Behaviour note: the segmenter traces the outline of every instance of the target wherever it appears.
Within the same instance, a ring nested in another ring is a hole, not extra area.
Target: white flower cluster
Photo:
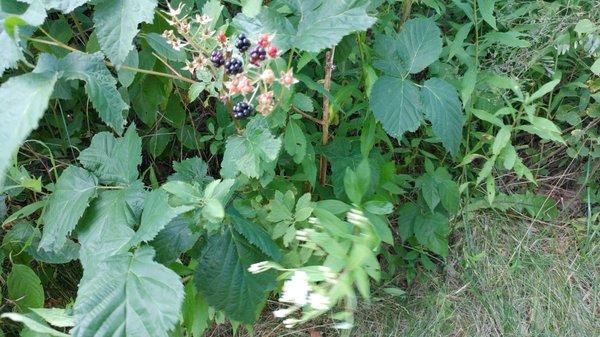
[[[274,311],[273,313],[275,317],[285,317],[299,309],[308,306],[312,309],[322,311],[330,309],[331,303],[329,297],[314,291],[310,284],[308,274],[303,271],[295,271],[291,278],[284,283],[282,294],[280,298],[280,302],[290,303],[292,306]],[[299,319],[289,318],[283,321],[284,325],[289,328],[299,322]]]

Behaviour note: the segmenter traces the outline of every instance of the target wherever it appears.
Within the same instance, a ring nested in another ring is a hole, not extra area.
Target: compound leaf
[[[259,178],[265,170],[265,165],[273,162],[276,160],[282,144],[281,139],[274,137],[270,131],[266,120],[260,116],[251,120],[247,125],[243,135],[236,135],[232,136],[227,140],[226,147],[221,167],[221,175],[225,178],[234,178],[240,172],[251,178]]]
[[[176,273],[153,260],[154,251],[151,247],[145,246],[138,249],[133,253],[125,253],[109,257],[97,266],[97,272],[89,278],[83,281],[79,289],[74,308],[76,327],[71,331],[74,337],[102,336],[121,337],[132,336],[167,337],[169,332],[179,320],[181,306],[183,301],[183,286]]]
[[[43,217],[44,225],[44,229],[41,241],[39,246],[41,249],[57,251],[62,248],[67,239],[67,235],[75,228],[79,220],[88,206],[91,199],[96,196],[97,178],[84,169],[75,166],[71,166],[64,170],[57,182],[53,193],[49,199]]]

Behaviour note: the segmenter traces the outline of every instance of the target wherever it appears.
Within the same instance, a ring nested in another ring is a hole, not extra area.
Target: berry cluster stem
[[[325,145],[329,142],[329,127],[330,123],[329,108],[329,99],[327,94],[323,98],[323,116],[321,121],[322,131],[322,144]],[[330,89],[331,83],[331,79],[333,68],[333,61],[335,49],[334,46],[331,50],[327,51],[325,58],[325,66],[324,89],[328,94]],[[325,155],[321,155],[320,160],[320,183],[323,187],[326,183],[327,177],[327,159]]]

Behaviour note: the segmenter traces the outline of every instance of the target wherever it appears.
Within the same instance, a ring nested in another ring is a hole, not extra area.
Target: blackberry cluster
[[[225,64],[225,58],[222,52],[215,50],[217,51],[213,51],[211,55],[211,61],[216,68],[220,67]]]
[[[239,102],[234,105],[233,110],[233,114],[234,118],[238,119],[242,119],[246,118],[250,116],[254,110],[254,109],[251,105],[246,102]]]
[[[251,45],[251,43],[249,39],[243,34],[239,34],[237,38],[235,43],[235,47],[239,50],[239,52],[243,53],[248,50]]]
[[[250,63],[256,65],[261,61],[265,60],[267,54],[266,50],[262,47],[258,46],[250,53]]]
[[[243,66],[242,61],[236,58],[231,58],[225,62],[225,70],[227,74],[232,75],[238,74],[243,72]]]

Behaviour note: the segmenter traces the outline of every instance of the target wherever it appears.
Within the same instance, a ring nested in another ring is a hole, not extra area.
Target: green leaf
[[[38,2],[42,3],[47,10],[54,9],[58,10],[66,14],[72,12],[76,8],[88,2],[88,0],[41,0],[43,1],[35,0],[23,0],[29,3],[34,3]]]
[[[421,110],[421,104],[418,87],[411,81],[407,79],[403,79],[384,75],[377,80],[372,89],[370,101],[370,106],[373,111],[375,116],[381,123],[386,132],[397,139],[401,139],[405,132],[417,130],[421,124],[423,118]]]
[[[180,50],[178,51],[172,48],[171,44],[168,44],[164,37],[156,33],[150,33],[145,36],[146,40],[152,49],[169,60],[179,62],[183,62],[188,59],[184,50]]]
[[[273,162],[277,159],[282,143],[281,138],[275,138],[270,132],[267,121],[262,117],[254,117],[247,125],[243,135],[235,135],[228,138],[221,166],[221,175],[226,178],[233,178],[240,173],[252,178],[259,178],[266,170],[265,165]]]
[[[5,172],[10,163],[12,155],[24,141],[31,131],[37,128],[38,124],[46,109],[55,84],[57,80],[57,75],[48,73],[40,74],[29,73],[24,75],[13,77],[9,79],[0,86],[0,119],[2,123],[0,126],[0,144],[2,144],[2,151],[0,151],[0,185],[2,185]]]
[[[258,224],[245,218],[234,208],[231,207],[227,209],[227,214],[231,220],[234,229],[245,238],[250,243],[262,251],[266,255],[270,256],[274,260],[279,262],[282,258],[282,254],[279,248],[271,238],[270,234]]]
[[[326,48],[329,48],[339,43],[343,37],[353,32],[367,30],[376,22],[375,18],[368,16],[366,12],[369,2],[360,0],[346,1],[306,0],[296,0],[292,1],[300,10],[300,19],[294,41],[294,46],[299,49],[311,52],[317,52]]]
[[[128,109],[128,105],[124,102],[116,88],[117,81],[114,78],[104,63],[103,57],[101,53],[88,54],[80,52],[73,52],[58,61],[46,53],[41,56],[35,71],[40,72],[48,71],[52,64],[55,70],[60,72],[61,78],[69,80],[81,80],[86,81],[85,90],[90,99],[93,106],[98,112],[100,117],[106,124],[110,126],[119,134],[123,133],[125,121],[123,117],[123,111]]]
[[[444,215],[437,213],[430,213],[425,215],[417,216],[415,219],[414,228],[415,236],[420,243],[427,248],[437,254],[445,258],[448,254],[448,238],[447,238],[449,231],[448,224],[448,220]]]
[[[497,0],[477,0],[477,4],[479,8],[479,10],[484,21],[488,23],[493,29],[497,29],[496,24],[496,20],[494,16],[494,9],[495,1]]]
[[[136,132],[135,125],[131,124],[124,136],[124,137],[116,139],[113,135],[107,132],[101,132],[96,134],[92,139],[90,146],[81,152],[78,159],[83,166],[97,175],[101,183],[108,184],[129,184],[136,180],[138,176],[138,167],[142,161],[142,156],[141,139]]]
[[[313,102],[310,97],[304,94],[300,93],[295,93],[292,99],[292,104],[297,108],[305,112],[313,112],[314,110]]]
[[[102,336],[124,337],[129,336],[167,337],[169,332],[179,320],[181,307],[183,300],[183,286],[177,274],[164,266],[153,261],[154,253],[152,248],[145,246],[140,248],[134,253],[125,253],[109,257],[97,267],[98,271],[93,276],[83,281],[79,288],[74,308],[76,325],[72,332],[73,337]]]
[[[253,17],[257,15],[260,11],[261,6],[262,4],[262,0],[241,0],[242,8],[242,13],[247,16],[249,17]]]
[[[510,143],[511,135],[511,129],[513,129],[509,126],[503,126],[496,135],[492,146],[492,153],[495,155],[499,155],[502,150],[507,145]]]
[[[154,15],[154,10],[157,5],[157,0],[104,0],[96,3],[94,15],[95,29],[101,49],[115,65],[119,65],[123,63],[133,46],[132,41],[139,31],[138,26],[141,22],[152,23]]]
[[[17,264],[13,264],[12,269],[7,278],[6,282],[8,293],[8,297],[14,302],[17,309],[22,312],[27,311],[28,308],[39,308],[44,306],[44,292],[40,280],[34,271],[26,265]]]
[[[20,314],[16,313],[5,313],[1,315],[0,314],[0,318],[7,318],[17,322],[23,323],[27,328],[34,332],[39,333],[35,336],[48,336],[65,337],[69,337],[70,335],[60,332],[51,328],[46,325],[35,320],[25,315]],[[21,336],[25,336],[23,333]]]
[[[417,218],[418,217],[422,216],[420,209],[417,204],[413,203],[405,203],[399,208],[397,220],[398,228],[401,240],[404,242],[413,236],[414,232],[414,225]]]
[[[118,79],[122,86],[126,88],[130,86],[133,82],[136,76],[136,72],[128,69],[124,69],[121,65],[117,70]],[[139,55],[137,49],[133,48],[129,53],[125,60],[123,65],[133,68],[138,68],[139,64]]]
[[[8,69],[15,68],[22,57],[22,53],[20,48],[18,44],[11,38],[7,31],[3,30],[4,31],[0,31],[0,50],[2,50],[2,53],[0,53],[0,76]]]
[[[131,245],[136,245],[142,242],[146,242],[150,241],[172,220],[179,215],[193,209],[193,206],[185,206],[171,207],[168,202],[168,195],[166,191],[162,189],[158,189],[151,192],[146,198],[143,208],[144,210],[141,217],[141,223],[131,242]]]
[[[274,9],[267,7],[263,7],[259,14],[252,18],[249,17],[241,13],[235,16],[233,20],[233,24],[237,31],[244,33],[252,40],[256,40],[258,36],[263,33],[268,33],[273,35],[274,37],[272,41],[273,45],[277,46],[281,52],[285,52],[292,47],[293,42],[296,32],[296,30],[289,20]]]
[[[432,19],[418,18],[406,21],[402,27],[399,36],[397,49],[405,65],[411,74],[419,73],[439,58],[442,51],[442,42],[440,30]]]
[[[40,249],[57,251],[62,248],[66,241],[69,234],[76,226],[90,202],[97,194],[96,190],[98,182],[96,177],[84,169],[77,167],[71,166],[64,170],[57,182],[53,193],[50,197],[43,216],[44,228],[42,238],[40,242]]]
[[[287,153],[291,155],[296,163],[301,163],[304,158],[306,154],[306,137],[304,133],[296,121],[290,120],[286,128],[284,139],[284,147]]]
[[[78,240],[81,244],[80,259],[85,271],[91,271],[101,261],[110,256],[126,252],[130,246],[129,243],[134,235],[133,226],[139,222],[146,193],[142,183],[138,181],[123,189],[117,190],[106,190],[99,193],[98,198],[93,201],[80,222],[78,230]]]
[[[462,128],[465,122],[465,118],[461,106],[456,90],[448,83],[438,78],[433,78],[426,81],[421,88],[421,98],[426,117],[432,124],[434,134],[441,139],[444,146],[452,155],[457,156],[462,138]]]
[[[560,83],[560,79],[556,79],[543,85],[542,87],[535,92],[527,99],[526,98],[525,104],[528,104],[540,98],[553,91],[556,86]]]
[[[206,299],[209,304],[216,309],[224,311],[230,319],[243,323],[251,324],[255,321],[267,298],[267,293],[275,287],[275,275],[270,271],[258,274],[251,274],[248,270],[251,264],[263,261],[267,259],[258,249],[238,234],[226,229],[224,233],[211,236],[202,251],[194,277],[194,281],[199,291]]]
[[[201,157],[192,157],[179,162],[173,162],[173,168],[176,172],[168,177],[168,181],[181,181],[191,183],[196,182],[202,185],[207,182],[213,179],[207,175],[208,166]]]
[[[158,234],[150,244],[156,249],[156,260],[161,263],[168,263],[176,260],[180,255],[193,247],[200,235],[198,232],[194,232],[190,227],[197,222],[191,215],[186,214],[182,214],[171,221]]]
[[[591,72],[597,76],[600,76],[600,56],[593,64],[590,68]]]
[[[67,309],[53,308],[36,308],[30,310],[41,317],[47,322],[54,326],[61,327],[71,327],[75,325],[74,319],[72,315],[67,313]]]

